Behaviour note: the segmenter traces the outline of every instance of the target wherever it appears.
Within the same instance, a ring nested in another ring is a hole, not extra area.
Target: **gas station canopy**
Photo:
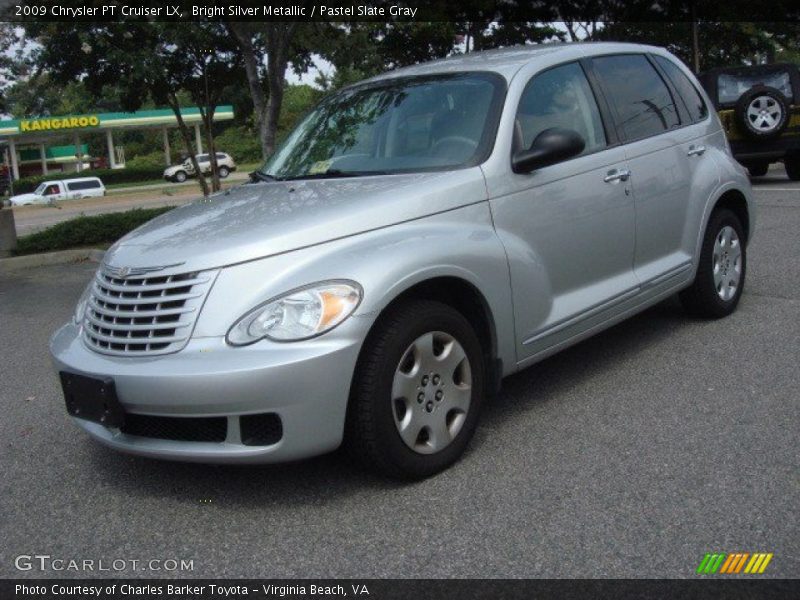
[[[43,173],[47,175],[47,161],[51,160],[44,143],[55,136],[71,135],[76,149],[82,150],[86,147],[80,143],[80,136],[95,133],[106,133],[109,163],[112,169],[120,167],[115,156],[113,134],[114,129],[141,129],[157,127],[162,129],[164,133],[165,162],[169,165],[170,159],[169,141],[167,133],[169,127],[178,127],[177,118],[171,109],[154,109],[128,113],[118,112],[75,115],[38,117],[0,121],[0,138],[7,140],[10,157],[11,169],[14,179],[19,179],[19,157],[17,146],[29,146],[38,147]],[[186,124],[194,126],[195,135],[196,153],[202,153],[200,129],[202,119],[199,107],[181,108],[181,117]],[[214,121],[232,120],[234,115],[232,105],[216,106],[214,117]],[[80,155],[75,157],[77,161],[77,169],[81,170],[82,159]],[[20,153],[26,158],[30,157],[31,148]]]

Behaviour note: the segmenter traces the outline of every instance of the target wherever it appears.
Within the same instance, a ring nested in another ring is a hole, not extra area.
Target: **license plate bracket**
[[[72,416],[101,424],[107,427],[116,428],[121,428],[124,423],[125,415],[124,410],[117,396],[114,380],[109,377],[97,378],[64,371],[59,372],[67,410]]]

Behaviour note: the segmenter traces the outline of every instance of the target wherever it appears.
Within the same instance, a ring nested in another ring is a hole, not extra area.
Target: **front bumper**
[[[113,378],[119,399],[126,413],[165,417],[225,417],[229,425],[223,442],[194,442],[132,435],[75,417],[75,422],[95,439],[117,450],[148,457],[208,463],[259,463],[288,461],[325,453],[338,447],[342,440],[348,396],[360,346],[368,325],[365,318],[352,317],[330,335],[298,343],[281,344],[264,341],[242,348],[229,347],[223,338],[194,338],[178,353],[151,357],[119,357],[103,355],[87,348],[81,338],[79,325],[67,324],[54,334],[50,346],[54,368],[92,376]],[[283,433],[279,442],[266,446],[249,446],[242,443],[239,416],[272,413],[281,418]]]

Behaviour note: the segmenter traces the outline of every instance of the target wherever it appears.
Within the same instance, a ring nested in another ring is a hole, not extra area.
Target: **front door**
[[[577,131],[587,143],[581,155],[527,174],[510,174],[512,192],[492,199],[491,206],[497,232],[506,247],[510,265],[519,360],[523,361],[568,340],[591,326],[592,322],[605,320],[617,304],[636,294],[637,282],[632,268],[635,239],[634,207],[624,149],[620,146],[610,147],[597,102],[581,65],[576,62],[549,69],[534,76],[524,90],[517,111],[515,145],[527,149],[540,132],[551,127],[562,127]]]

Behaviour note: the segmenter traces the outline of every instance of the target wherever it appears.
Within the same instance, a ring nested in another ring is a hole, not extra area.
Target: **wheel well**
[[[729,190],[722,195],[717,201],[714,207],[714,211],[724,208],[732,211],[737,216],[741,223],[744,230],[745,239],[750,240],[750,222],[746,199],[740,191],[736,190]]]
[[[413,299],[434,300],[450,306],[462,314],[473,327],[483,349],[487,371],[488,389],[492,394],[498,390],[502,376],[502,365],[498,359],[496,332],[494,320],[489,306],[481,292],[472,284],[460,278],[447,276],[428,279],[405,290],[391,301],[382,311],[376,322],[394,306],[398,303]]]

